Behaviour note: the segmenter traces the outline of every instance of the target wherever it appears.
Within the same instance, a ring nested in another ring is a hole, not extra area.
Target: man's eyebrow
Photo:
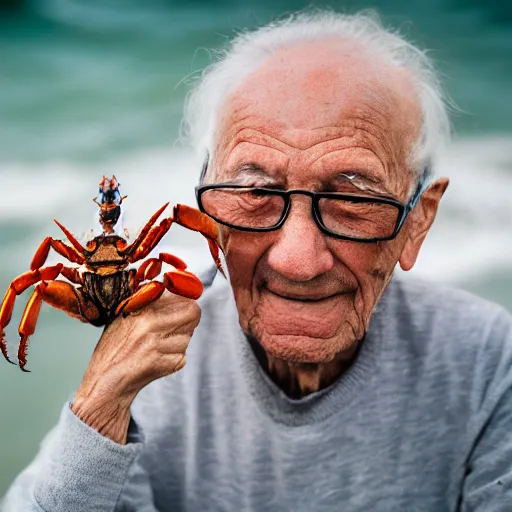
[[[267,170],[263,167],[259,165],[252,163],[246,163],[236,168],[233,172],[232,175],[233,180],[237,180],[239,178],[247,178],[252,177],[259,178],[263,178],[267,181],[274,181],[275,177]]]
[[[347,179],[351,181],[358,182],[360,181],[375,184],[382,184],[382,180],[380,178],[369,173],[358,171],[342,171],[337,174],[334,179],[336,181],[340,179]]]
[[[347,183],[364,192],[379,194],[391,194],[391,193],[385,183],[377,176],[365,172],[357,171],[343,171],[338,173],[335,177],[329,180],[329,184],[334,185],[341,183]]]

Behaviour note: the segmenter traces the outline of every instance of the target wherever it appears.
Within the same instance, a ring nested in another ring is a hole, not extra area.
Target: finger
[[[178,295],[170,292],[166,290],[161,297],[150,305],[150,309],[157,311],[164,310],[168,312],[177,310],[178,311],[187,305],[196,303],[196,300]]]
[[[157,341],[159,353],[163,355],[183,355],[186,351],[190,342],[191,336],[189,335],[177,335],[173,333],[169,333],[165,334],[162,334]]]
[[[191,336],[194,330],[200,322],[201,314],[201,310],[195,301],[180,305],[182,306],[178,309],[176,308],[171,311],[167,310],[155,311],[145,317],[147,321],[147,328],[149,332],[160,333],[164,333],[187,334]]]
[[[186,362],[186,354],[174,354],[172,355],[162,355],[158,360],[154,362],[150,370],[151,374],[146,377],[147,380],[151,381],[157,378],[163,377],[174,373],[180,370],[185,366]]]
[[[171,369],[170,374],[174,373],[178,371],[183,368],[186,364],[186,354],[181,354],[180,356],[176,355],[172,356],[165,356],[163,361],[166,366]]]

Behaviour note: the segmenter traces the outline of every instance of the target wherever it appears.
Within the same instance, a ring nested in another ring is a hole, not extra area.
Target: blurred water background
[[[387,21],[428,49],[443,73],[445,85],[460,109],[453,118],[457,135],[439,172],[452,180],[434,230],[429,236],[414,273],[460,286],[512,308],[512,3],[499,0],[425,0],[421,1],[393,0],[306,3],[298,0],[264,0],[257,2],[190,0],[49,0],[37,2],[1,0],[0,19],[0,289],[5,290],[13,277],[27,269],[34,251],[45,236],[61,237],[54,216],[79,235],[92,226],[96,212],[92,200],[102,174],[117,174],[126,202],[126,226],[134,230],[165,201],[194,204],[193,189],[200,166],[186,146],[176,142],[187,84],[210,60],[209,48],[221,47],[236,30],[256,26],[285,13],[309,6],[327,6],[352,12],[360,8],[375,7]],[[57,420],[59,409],[77,385],[101,331],[68,318],[65,314],[43,305],[36,335],[32,339],[28,368],[34,373],[24,374],[0,358],[0,497],[17,473],[32,459],[43,436]],[[197,268],[208,262],[208,251],[201,237],[177,227],[166,237],[174,252]],[[29,293],[18,302],[8,334],[10,353],[16,354],[16,326]]]

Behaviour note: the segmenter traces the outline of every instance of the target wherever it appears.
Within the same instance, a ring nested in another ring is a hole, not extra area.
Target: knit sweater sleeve
[[[155,512],[150,485],[143,471],[137,466],[136,459],[143,447],[143,440],[136,424],[132,422],[130,426],[129,441],[126,445],[120,445],[101,435],[84,423],[71,411],[69,402],[63,409],[58,424],[46,437],[35,460],[21,473],[12,485],[2,503],[2,511],[7,512],[62,512],[66,511],[83,512],[92,510],[104,512],[130,511]]]
[[[479,414],[475,416],[475,422],[468,427],[474,440],[471,447],[461,499],[461,512],[510,512],[512,508],[512,322],[511,316],[505,313],[498,316],[490,330],[488,339],[481,354],[481,366],[476,369],[477,381],[484,382],[477,393],[480,403]],[[499,354],[494,358],[494,362],[490,364],[489,352]]]

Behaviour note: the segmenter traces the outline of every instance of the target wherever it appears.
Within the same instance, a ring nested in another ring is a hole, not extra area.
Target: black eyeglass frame
[[[313,219],[322,233],[338,239],[366,243],[391,240],[397,236],[409,213],[413,210],[422,194],[430,184],[427,179],[430,173],[427,167],[419,179],[418,184],[408,203],[404,204],[394,199],[372,196],[363,196],[331,192],[314,192],[307,190],[299,189],[281,190],[262,187],[251,187],[227,183],[219,183],[207,185],[199,185],[195,187],[196,198],[199,210],[221,224],[241,231],[252,232],[268,232],[280,229],[286,220],[291,206],[291,195],[299,194],[308,196],[312,198],[312,206],[311,211]],[[270,227],[258,228],[239,226],[225,222],[208,213],[203,206],[202,195],[207,191],[221,188],[240,189],[247,189],[256,192],[283,197],[285,202],[282,215],[276,224]],[[392,234],[386,237],[364,238],[353,237],[332,232],[324,225],[320,211],[319,203],[322,198],[337,198],[354,202],[370,202],[391,205],[398,209],[397,220]],[[205,175],[205,165],[201,177]]]

